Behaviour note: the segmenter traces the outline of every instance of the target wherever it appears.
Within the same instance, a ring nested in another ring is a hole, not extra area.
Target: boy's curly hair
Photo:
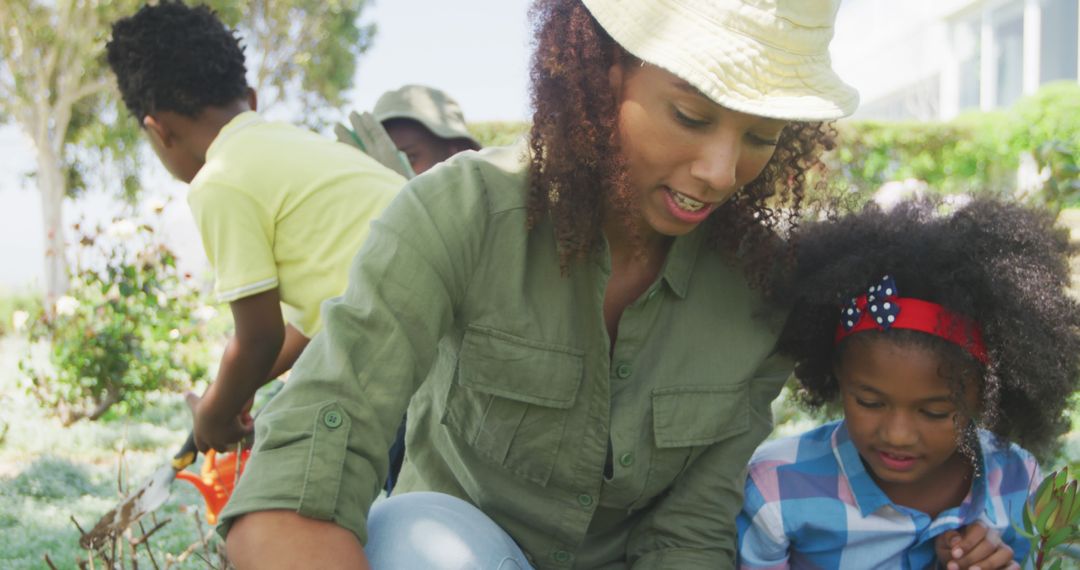
[[[625,65],[637,60],[622,49],[601,27],[579,0],[537,0],[532,9],[537,41],[531,68],[533,120],[530,136],[531,158],[527,204],[530,228],[546,216],[551,216],[564,273],[571,261],[586,258],[600,240],[606,208],[611,207],[616,215],[625,215],[636,207],[628,188],[626,168],[619,150],[617,95],[610,86],[608,70],[617,62]],[[768,283],[766,277],[784,251],[776,238],[780,230],[795,227],[811,170],[824,171],[821,153],[834,147],[835,132],[830,123],[790,122],[781,136],[774,155],[759,177],[747,185],[707,219],[711,243],[721,251],[739,255],[753,283],[764,288]]]
[[[172,111],[188,117],[196,117],[205,107],[226,105],[244,97],[248,89],[243,47],[236,35],[221,22],[210,8],[203,6],[189,7],[178,1],[164,1],[154,6],[144,5],[135,15],[115,21],[112,26],[112,39],[106,44],[107,60],[116,77],[124,103],[141,124],[146,115],[160,111]]]
[[[848,346],[872,335],[886,335],[892,341],[923,346],[938,352],[958,406],[964,377],[980,380],[979,424],[1040,454],[1054,450],[1056,436],[1068,430],[1066,407],[1080,377],[1080,304],[1065,291],[1071,282],[1067,258],[1076,250],[1048,213],[1011,204],[978,199],[948,215],[939,215],[937,206],[929,201],[906,202],[886,213],[872,204],[860,212],[835,221],[805,224],[796,235],[796,266],[787,287],[794,306],[779,340],[779,350],[796,359],[795,374],[802,387],[801,399],[814,408],[839,396],[834,369]],[[841,305],[887,274],[894,278],[901,295],[936,303],[979,322],[991,363],[983,367],[964,348],[934,336],[907,330],[869,331],[850,336],[834,346]]]

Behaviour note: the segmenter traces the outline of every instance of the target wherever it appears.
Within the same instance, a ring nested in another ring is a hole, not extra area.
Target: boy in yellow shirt
[[[350,261],[367,235],[369,223],[391,200],[405,180],[358,151],[292,125],[265,121],[256,112],[256,92],[246,84],[243,51],[238,38],[206,6],[188,7],[180,3],[161,3],[114,22],[106,53],[127,109],[139,120],[156,154],[173,176],[190,184],[188,200],[215,275],[215,292],[219,301],[230,303],[236,329],[223,354],[218,375],[196,408],[195,437],[199,450],[224,450],[252,431],[252,421],[246,411],[255,390],[291,367],[320,325],[320,302],[344,292]]]

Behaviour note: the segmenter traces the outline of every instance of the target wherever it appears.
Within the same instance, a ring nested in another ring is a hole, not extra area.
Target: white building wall
[[[1042,82],[1040,76],[1043,42],[1041,9],[1043,2],[1074,2],[1078,0],[859,0],[845,0],[841,7],[831,51],[837,72],[860,91],[862,102],[856,118],[927,120],[949,118],[968,108],[993,109],[1023,94],[1033,93]],[[1080,53],[1080,42],[1052,48]]]

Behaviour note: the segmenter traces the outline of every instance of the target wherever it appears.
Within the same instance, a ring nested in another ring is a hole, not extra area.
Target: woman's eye
[[[693,128],[701,128],[708,125],[709,121],[702,119],[700,119],[690,116],[682,111],[677,107],[673,106],[672,111],[676,121],[685,126]]]
[[[768,146],[773,147],[777,146],[779,142],[778,138],[771,138],[758,135],[751,133],[747,133],[747,137],[752,144],[759,146]]]
[[[859,398],[855,398],[856,403],[860,406],[865,408],[874,409],[882,407],[882,403],[878,402],[869,401],[863,400]]]

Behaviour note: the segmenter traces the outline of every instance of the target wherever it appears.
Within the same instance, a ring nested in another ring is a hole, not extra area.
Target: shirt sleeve
[[[742,509],[747,464],[756,447],[772,430],[771,402],[778,394],[791,372],[791,361],[784,357],[774,355],[764,361],[749,382],[750,419],[748,429],[742,433],[712,444],[680,477],[671,490],[643,518],[633,530],[628,543],[628,559],[635,570],[663,568],[695,570],[734,568],[736,559],[736,515]]]
[[[227,186],[207,184],[189,193],[189,204],[201,236],[204,248],[215,275],[214,291],[218,302],[227,303],[278,287],[277,267],[273,251],[274,235],[274,221],[265,207],[244,191]]]
[[[771,489],[763,488],[768,482],[759,483],[753,475],[753,466],[746,480],[744,504],[737,518],[738,542],[738,569],[743,570],[778,570],[788,568],[789,549],[790,543],[784,531],[782,515],[780,510],[779,489],[775,488]],[[769,501],[766,497],[772,497],[774,501]]]
[[[1037,462],[1031,454],[1014,445],[1008,451],[1013,452],[1008,454],[1015,458],[1020,464],[1019,469],[1009,469],[1006,465],[1006,471],[1000,479],[1015,477],[1019,479],[1014,485],[1018,492],[1002,495],[1000,503],[1005,507],[1008,516],[1002,529],[1002,540],[1013,549],[1014,560],[1021,564],[1025,560],[1031,547],[1031,541],[1019,533],[1016,528],[1022,528],[1023,511],[1029,499],[1037,490],[1043,479],[1043,475]],[[992,523],[984,520],[985,524],[992,527]]]
[[[388,466],[387,454],[410,398],[425,377],[436,354],[437,341],[450,328],[456,305],[463,297],[470,269],[478,256],[486,218],[486,203],[479,175],[466,162],[453,168],[441,167],[438,175],[414,178],[372,226],[371,233],[351,265],[348,286],[343,296],[323,303],[324,326],[303,353],[282,391],[270,402],[256,423],[256,446],[244,474],[223,513],[219,531],[224,536],[237,516],[254,511],[283,508],[311,518],[331,521],[351,531],[365,544],[367,511],[383,485]]]

